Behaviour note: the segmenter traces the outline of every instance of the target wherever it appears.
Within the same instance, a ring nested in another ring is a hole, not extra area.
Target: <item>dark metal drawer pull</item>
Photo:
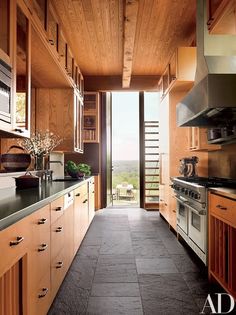
[[[92,191],[93,195],[95,192],[96,191]]]
[[[86,199],[82,202],[85,203],[89,200]]]
[[[215,207],[221,210],[227,210],[227,207],[221,206],[222,205],[218,205]]]
[[[22,242],[24,239],[24,237],[17,236],[19,237],[15,238],[17,239],[13,241],[10,241],[10,246],[15,246]]]
[[[38,222],[39,226],[41,224],[45,224],[47,220],[46,218],[43,218],[39,220]]]
[[[42,246],[39,248],[38,249],[39,252],[44,251],[47,249],[48,245],[49,244],[44,244],[46,243],[40,245]]]
[[[49,290],[48,288],[43,288],[42,291],[43,292],[38,295],[38,298],[42,298],[46,296]]]
[[[57,211],[61,211],[62,209],[61,205],[60,207],[58,207],[54,210]]]
[[[63,262],[61,260],[59,263],[58,261],[56,268],[59,269],[63,267]]]
[[[63,229],[63,227],[58,227],[58,229],[57,227],[55,231],[57,232],[61,232]]]
[[[78,197],[82,194],[78,193],[74,196]]]

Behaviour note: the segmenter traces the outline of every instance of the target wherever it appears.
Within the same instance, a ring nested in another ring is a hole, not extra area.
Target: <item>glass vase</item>
[[[36,155],[35,158],[35,170],[43,170],[44,168],[44,155],[42,154],[38,155]]]

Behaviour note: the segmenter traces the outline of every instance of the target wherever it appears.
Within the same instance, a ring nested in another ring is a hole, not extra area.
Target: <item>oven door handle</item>
[[[193,212],[198,215],[206,215],[206,210],[201,210],[199,211],[195,209],[191,206],[189,204],[188,200],[184,200],[184,201],[182,200],[176,196],[175,195],[176,200],[182,204],[182,205],[186,205],[186,207],[187,207]]]

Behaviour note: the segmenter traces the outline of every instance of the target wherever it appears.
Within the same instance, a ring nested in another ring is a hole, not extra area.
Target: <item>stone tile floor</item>
[[[93,221],[52,305],[48,315],[77,315],[81,314],[114,315],[118,314],[133,315],[145,314],[149,315],[177,315],[182,314],[191,315],[200,314],[208,293],[221,292],[221,289],[208,285],[206,269],[196,256],[189,249],[179,242],[166,223],[160,216],[158,212],[148,212],[139,208],[110,209],[98,211]]]

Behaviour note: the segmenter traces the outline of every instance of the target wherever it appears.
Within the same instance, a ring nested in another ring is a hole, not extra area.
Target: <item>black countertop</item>
[[[40,187],[21,190],[17,190],[15,187],[9,188],[0,189],[0,230],[2,230],[9,226],[13,224],[54,200],[62,196],[68,192],[78,187],[87,181],[90,177],[83,180],[70,181],[60,182],[48,182],[42,181]]]

